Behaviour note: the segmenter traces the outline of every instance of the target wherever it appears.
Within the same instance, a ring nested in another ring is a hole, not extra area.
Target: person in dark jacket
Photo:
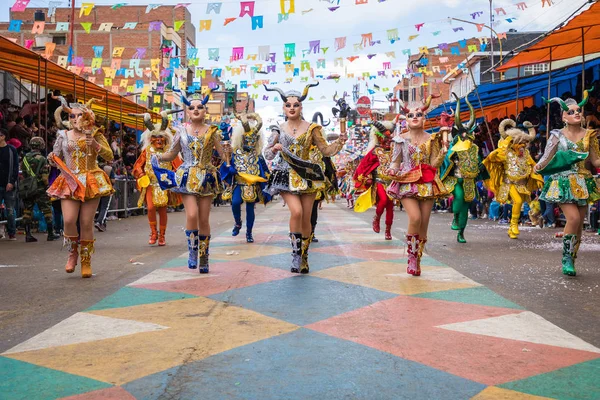
[[[19,169],[19,158],[16,148],[6,143],[8,135],[7,129],[0,129],[0,204],[4,202],[6,210],[8,224],[7,228],[9,240],[16,240],[16,218],[15,213],[16,191]]]

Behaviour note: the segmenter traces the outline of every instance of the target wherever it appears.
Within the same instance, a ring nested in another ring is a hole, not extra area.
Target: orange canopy
[[[534,100],[533,96],[528,96],[530,97],[521,98],[517,100],[513,100],[486,107],[483,113],[476,103],[473,104],[475,111],[476,119],[485,116],[486,121],[490,121],[496,118],[502,118],[513,114],[517,115],[516,108],[516,102],[519,101],[519,110],[521,111],[526,107],[532,107],[534,104]],[[434,128],[435,129],[439,127],[439,120],[437,119],[428,119],[426,126],[426,129]],[[461,112],[461,122],[466,125],[469,120],[469,110]]]
[[[543,39],[537,43],[521,51],[509,61],[495,69],[501,72],[520,66],[542,63],[567,59],[580,56],[600,52],[600,25],[598,22],[600,19],[600,3],[594,3],[590,8],[575,17],[560,29],[550,33]]]
[[[76,99],[86,101],[93,97],[99,100],[105,98],[93,107],[94,112],[99,115],[108,117],[117,122],[122,122],[130,126],[136,126],[136,118],[128,116],[128,113],[136,113],[151,112],[145,107],[141,106],[130,100],[97,85],[60,66],[36,53],[19,45],[4,37],[0,36],[0,69],[47,88],[58,89],[64,94],[72,93]],[[137,124],[141,126],[141,122],[137,119]],[[155,118],[159,116],[151,113]]]

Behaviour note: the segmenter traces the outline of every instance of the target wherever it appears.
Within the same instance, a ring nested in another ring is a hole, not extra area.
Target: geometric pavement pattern
[[[204,276],[186,268],[186,253],[93,305],[0,355],[0,398],[5,399],[238,399],[336,399],[340,398],[391,399],[589,399],[600,398],[600,350],[424,254],[421,278],[406,275],[406,256],[401,237],[389,242],[349,211],[330,205],[320,212],[317,233],[320,242],[311,244],[309,276],[289,273],[288,210],[276,204],[257,218],[254,231],[255,243],[247,245],[244,234],[231,238],[229,230],[211,240],[211,273]],[[184,238],[177,244],[184,252]]]

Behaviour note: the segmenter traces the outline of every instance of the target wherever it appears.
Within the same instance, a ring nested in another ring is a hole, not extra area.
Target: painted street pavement
[[[399,237],[387,242],[350,211],[329,204],[320,214],[317,235],[320,241],[311,245],[309,276],[289,273],[288,210],[275,203],[255,221],[255,244],[245,244],[244,235],[232,238],[229,231],[214,237],[211,246],[211,273],[205,276],[186,268],[186,253],[91,306],[0,355],[0,399],[26,399],[337,399],[348,398],[371,399],[600,399],[600,350],[501,296],[427,255],[423,257],[422,277],[407,276],[405,251]],[[185,251],[183,237],[179,245]]]

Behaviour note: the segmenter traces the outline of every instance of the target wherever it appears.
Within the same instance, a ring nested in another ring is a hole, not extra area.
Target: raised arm
[[[598,130],[597,130],[590,134],[589,154],[590,161],[595,168],[600,168],[600,150],[598,134]]]
[[[534,168],[537,172],[538,171],[546,167],[548,163],[552,160],[558,149],[559,139],[559,135],[553,131],[548,141],[547,142],[545,150],[543,155],[539,161]]]
[[[174,138],[170,148],[167,152],[157,155],[158,160],[162,162],[163,161],[173,161],[177,157],[181,150],[181,146],[180,142],[181,138],[181,134],[179,130],[178,130]]]
[[[327,143],[322,134],[322,129],[319,125],[319,127],[314,128],[312,136],[312,144],[314,144],[325,157],[330,157],[336,155],[344,147],[345,141],[338,139],[330,144]]]
[[[105,137],[101,130],[96,130],[94,137],[95,140],[98,144],[97,150],[100,157],[107,161],[111,161],[115,158],[112,150]]]
[[[277,144],[279,143],[279,138],[280,132],[277,130],[272,129],[272,132],[270,136],[266,148],[265,146],[264,154],[266,159],[269,160],[273,160],[278,152],[272,148]]]

